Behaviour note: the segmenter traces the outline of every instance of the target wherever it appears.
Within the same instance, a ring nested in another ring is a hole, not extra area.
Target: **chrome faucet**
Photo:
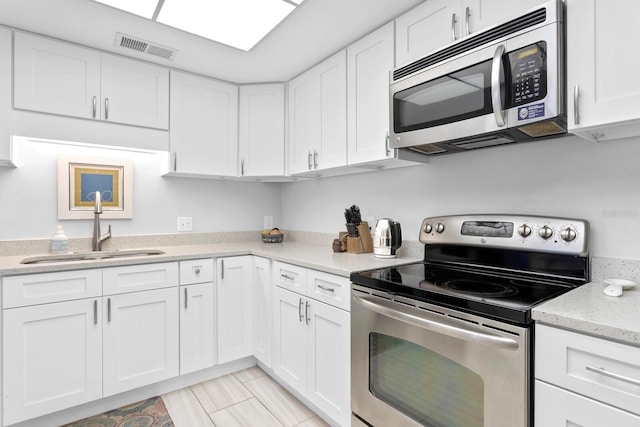
[[[101,235],[99,215],[103,213],[102,210],[102,203],[100,191],[96,191],[95,194],[94,217],[93,229],[92,244],[92,251],[101,251],[102,242],[110,238],[111,238],[111,225],[109,225],[107,233],[103,235]]]

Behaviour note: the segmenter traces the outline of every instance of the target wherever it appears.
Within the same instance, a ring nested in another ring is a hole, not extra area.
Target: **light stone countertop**
[[[533,309],[532,316],[534,320],[553,326],[557,326],[621,342],[640,346],[640,286],[624,291],[621,297],[610,297],[603,293],[605,286],[602,282],[590,282],[538,306]]]
[[[246,255],[255,255],[300,266],[346,277],[352,272],[381,268],[418,262],[420,258],[406,257],[400,257],[392,259],[383,259],[377,258],[371,253],[364,254],[334,253],[329,245],[322,245],[293,242],[286,242],[274,244],[267,244],[260,242],[240,241],[242,242],[200,244],[168,246],[155,246],[151,248],[162,250],[165,254],[157,255],[60,262],[48,262],[36,264],[19,264],[22,259],[36,255],[22,255],[0,256],[0,276],[95,268],[111,267],[115,266],[174,261],[212,257],[222,257]]]

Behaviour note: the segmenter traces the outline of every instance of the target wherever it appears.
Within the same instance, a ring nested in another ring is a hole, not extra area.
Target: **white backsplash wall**
[[[156,154],[115,150],[105,150],[58,144],[28,142],[14,147],[18,168],[0,168],[0,240],[50,238],[56,230],[56,224],[62,224],[68,237],[90,237],[92,233],[92,220],[70,220],[58,221],[57,216],[57,155],[62,154],[86,155],[90,157],[129,158],[134,162],[133,205],[133,219],[101,219],[102,231],[106,232],[107,226],[111,223],[113,235],[177,233],[177,216],[193,217],[193,232],[246,231],[263,229],[263,215],[272,215],[276,225],[280,218],[280,188],[278,184],[164,177],[160,176],[161,158]]]
[[[587,219],[591,226],[591,256],[626,259],[640,259],[640,139],[632,139],[592,143],[573,136],[551,140],[485,149],[433,158],[429,164],[406,168],[293,183],[282,184],[282,226],[286,229],[333,233],[344,230],[344,209],[355,203],[360,207],[363,217],[391,217],[401,223],[404,239],[417,241],[420,224],[424,217],[453,214],[484,213],[514,213]]]

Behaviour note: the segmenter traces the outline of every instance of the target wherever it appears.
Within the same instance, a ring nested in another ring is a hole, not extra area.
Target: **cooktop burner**
[[[495,283],[488,281],[457,279],[452,280],[441,280],[434,283],[435,286],[458,293],[465,294],[475,295],[483,297],[491,297],[493,298],[506,297],[517,294],[518,290],[513,285]],[[421,287],[425,285],[429,286],[429,282],[421,282]]]

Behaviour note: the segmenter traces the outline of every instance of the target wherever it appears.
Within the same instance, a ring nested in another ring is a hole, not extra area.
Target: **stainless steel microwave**
[[[561,135],[566,133],[566,128],[564,4],[559,0],[545,3],[512,20],[471,35],[406,65],[394,69],[390,75],[390,112],[391,146],[402,150],[411,150],[426,154],[443,154]]]

